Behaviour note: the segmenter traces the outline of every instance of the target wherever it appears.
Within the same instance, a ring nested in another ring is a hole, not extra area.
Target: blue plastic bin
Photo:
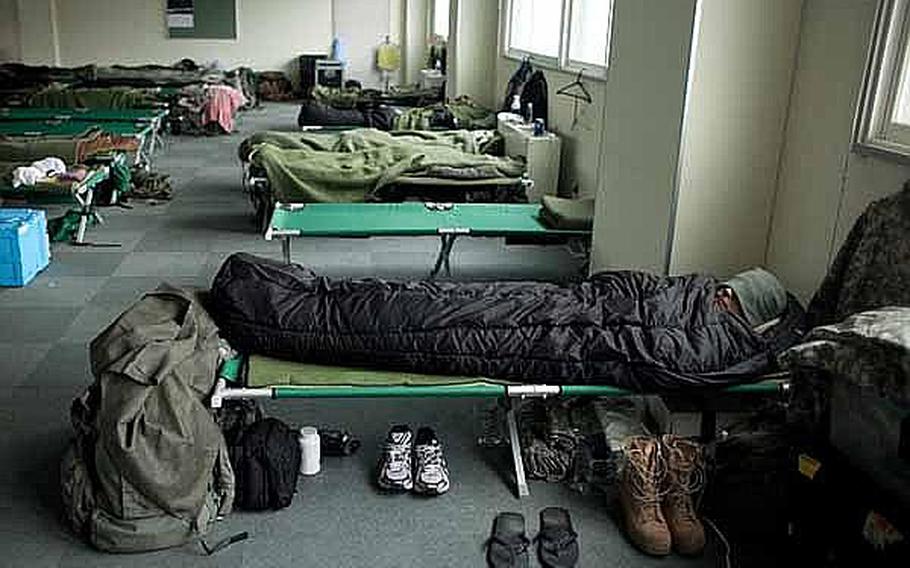
[[[45,213],[41,210],[10,208],[0,210],[0,286],[24,286],[49,264],[50,255]]]

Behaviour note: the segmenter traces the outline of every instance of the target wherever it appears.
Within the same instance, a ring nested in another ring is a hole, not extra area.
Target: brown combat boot
[[[619,486],[619,498],[628,537],[639,549],[648,554],[662,556],[669,554],[671,550],[671,535],[660,506],[661,500],[660,492],[665,469],[661,447],[657,439],[645,436],[634,436],[628,440],[623,451],[625,464]]]
[[[666,492],[662,504],[662,509],[672,537],[673,545],[677,552],[684,555],[697,555],[703,551],[705,544],[705,533],[703,524],[698,518],[691,496],[703,487],[705,474],[702,448],[697,442],[673,435],[665,435],[661,437],[662,453],[667,463]]]

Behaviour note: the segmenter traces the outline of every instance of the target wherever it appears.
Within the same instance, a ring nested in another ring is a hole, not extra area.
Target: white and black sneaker
[[[445,458],[443,454],[442,447],[433,430],[427,427],[421,427],[417,433],[414,449],[415,470],[414,477],[414,492],[427,495],[439,495],[447,492],[450,486],[449,475]]]
[[[412,443],[413,435],[411,429],[405,425],[397,425],[390,430],[383,446],[381,457],[378,466],[378,474],[377,483],[380,488],[387,491],[409,491],[413,488],[412,465]]]

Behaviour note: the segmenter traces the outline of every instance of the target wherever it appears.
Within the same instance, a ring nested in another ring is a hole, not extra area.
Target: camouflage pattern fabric
[[[830,324],[841,321],[849,315],[864,311],[893,305],[910,306],[910,180],[901,192],[872,203],[855,223],[822,284],[810,303],[808,311],[809,323],[813,326]]]
[[[819,327],[811,331],[804,342],[784,352],[780,357],[782,366],[800,370],[821,370],[841,380],[847,380],[864,389],[872,389],[879,395],[887,398],[899,405],[910,405],[910,307],[891,307],[856,314],[837,324]]]

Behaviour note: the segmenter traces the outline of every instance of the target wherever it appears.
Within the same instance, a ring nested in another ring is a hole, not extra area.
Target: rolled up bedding
[[[719,280],[704,276],[660,277],[640,272],[624,271],[597,274],[577,283],[564,285],[538,282],[471,283],[428,281],[397,282],[378,279],[330,279],[306,268],[240,253],[226,259],[212,286],[212,311],[224,337],[238,350],[303,362],[380,368],[431,374],[473,376],[526,383],[611,385],[644,393],[722,386],[752,380],[772,363],[775,342],[755,333],[743,318],[714,306],[712,301]]]

